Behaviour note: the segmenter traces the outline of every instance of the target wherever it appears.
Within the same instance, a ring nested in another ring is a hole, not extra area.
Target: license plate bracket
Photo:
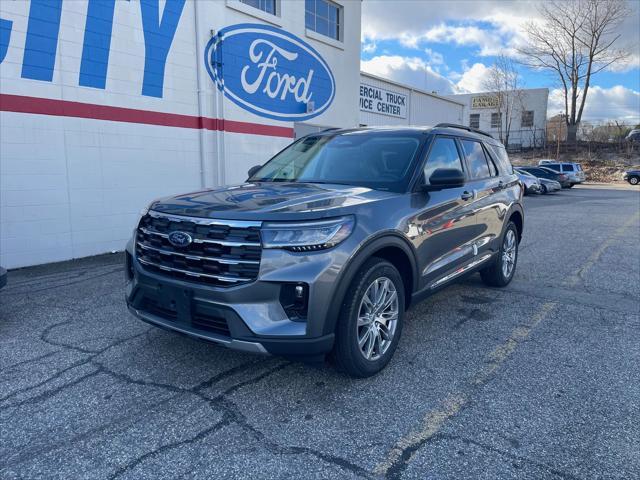
[[[158,284],[157,289],[157,300],[162,306],[164,308],[171,310],[176,311],[177,315],[177,321],[184,323],[189,324],[191,320],[191,316],[193,308],[193,293],[192,289],[176,287],[164,284]]]

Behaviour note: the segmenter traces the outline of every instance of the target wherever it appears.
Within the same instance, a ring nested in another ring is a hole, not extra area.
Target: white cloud
[[[362,35],[366,38],[398,38],[404,34],[408,40],[412,36],[418,36],[430,29],[446,22],[482,21],[495,23],[513,29],[517,27],[517,23],[514,19],[530,19],[534,17],[536,12],[532,2],[495,0],[472,1],[466,0],[431,0],[427,2],[412,0],[364,0],[362,10]]]
[[[375,42],[369,42],[367,43],[363,43],[362,46],[362,52],[365,53],[373,53],[377,50],[377,46]]]
[[[405,57],[397,55],[379,55],[367,61],[361,61],[361,70],[376,75],[409,85],[430,92],[435,91],[441,94],[445,94],[458,93],[455,84],[434,70],[424,59],[417,57]]]
[[[456,74],[449,76],[457,81],[456,86],[459,91],[470,93],[475,93],[484,91],[483,84],[491,68],[481,63],[474,63],[471,67],[465,68],[462,74]]]
[[[471,1],[467,0],[431,0],[427,1],[405,0],[364,0],[362,10],[362,39],[391,39],[399,41],[403,46],[410,48],[422,48],[424,43],[442,43],[478,47],[478,56],[492,56],[500,53],[517,57],[517,48],[525,44],[526,38],[523,27],[526,22],[539,20],[538,7],[542,0],[516,1],[494,0]],[[632,12],[618,30],[621,35],[620,46],[629,43],[628,47],[634,52],[638,52],[638,8],[640,2],[629,1]],[[612,71],[627,71],[640,65],[640,56],[634,55],[630,62],[611,67]]]
[[[610,88],[605,88],[597,86],[592,86],[588,92],[582,120],[597,123],[612,120],[622,121],[628,124],[636,124],[640,123],[640,92],[625,87],[621,85],[617,85]],[[560,113],[564,113],[564,103],[562,91],[559,89],[555,89],[550,92],[549,98],[548,113],[549,117]]]
[[[400,38],[400,42],[405,46],[413,48],[417,48],[421,42],[442,43],[452,43],[458,45],[478,45],[485,49],[500,43],[500,39],[490,31],[472,25],[464,26],[453,26],[442,23],[418,34],[403,33]]]
[[[640,68],[640,54],[636,53],[635,51],[631,50],[632,53],[625,60],[614,63],[606,69],[613,72],[627,72],[631,70]]]
[[[442,54],[433,50],[429,48],[425,48],[424,52],[427,56],[427,63],[433,66],[436,65],[443,65],[444,63],[444,58]]]

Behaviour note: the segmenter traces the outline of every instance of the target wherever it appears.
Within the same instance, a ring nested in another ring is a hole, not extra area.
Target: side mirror
[[[435,190],[460,187],[465,184],[465,177],[463,172],[458,169],[438,168],[433,172],[429,178],[429,184],[423,186],[425,190]]]
[[[255,165],[248,170],[248,178],[251,178],[256,172],[262,168],[262,165]]]

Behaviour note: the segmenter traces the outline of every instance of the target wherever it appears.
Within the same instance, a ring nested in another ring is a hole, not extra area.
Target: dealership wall
[[[352,126],[359,123],[358,105],[352,99],[359,86],[360,2],[340,1],[344,15],[344,36],[340,43],[305,30],[305,2],[279,1],[280,16],[269,15],[233,0],[210,2],[140,0],[108,2],[57,0],[35,0],[18,2],[0,1],[0,265],[10,268],[81,257],[116,250],[122,250],[134,226],[139,211],[154,197],[243,181],[249,167],[261,163],[292,140],[295,122],[280,115],[257,114],[223,96],[203,62],[211,37],[222,28],[248,23],[283,29],[312,47],[329,66],[335,82],[329,107],[319,115],[312,111],[301,121],[315,125]],[[288,72],[300,78],[308,74],[301,61],[293,62]],[[243,52],[227,64],[244,61],[253,68],[248,52]],[[245,95],[249,102],[262,105],[262,99]],[[281,60],[277,67],[287,71],[286,61]],[[110,26],[107,20],[113,5],[113,20]],[[314,99],[324,93],[316,90]]]
[[[359,97],[360,119],[360,125],[367,126],[390,126],[394,125],[431,126],[441,123],[462,123],[464,106],[461,102],[417,89],[367,73],[361,71],[360,78],[360,93]]]

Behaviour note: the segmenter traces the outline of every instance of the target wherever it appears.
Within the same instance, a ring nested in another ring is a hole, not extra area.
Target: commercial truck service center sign
[[[398,93],[365,84],[360,84],[360,95],[359,100],[360,110],[363,111],[387,115],[402,118],[406,118],[407,104],[407,96],[403,94]]]

